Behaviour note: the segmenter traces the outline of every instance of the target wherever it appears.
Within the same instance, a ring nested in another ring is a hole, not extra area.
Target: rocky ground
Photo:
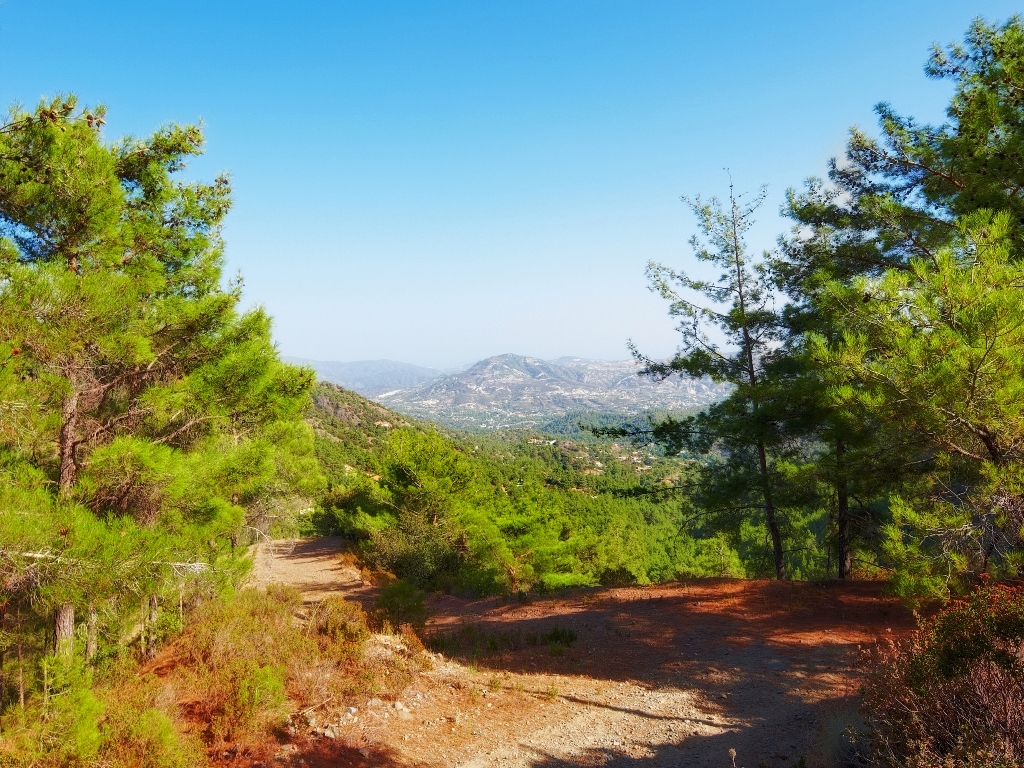
[[[843,729],[856,718],[858,650],[910,631],[913,617],[874,583],[813,585],[731,580],[703,580],[665,585],[584,590],[530,601],[438,597],[431,600],[427,644],[444,649],[395,702],[370,699],[312,712],[309,735],[280,746],[268,762],[297,765],[460,766],[722,766],[738,765],[746,768],[826,765],[843,746]],[[368,603],[375,591],[340,554],[337,540],[306,540],[257,555],[256,584],[278,581],[297,585],[311,601],[335,591]],[[378,636],[369,642],[367,654],[408,653],[400,637]]]

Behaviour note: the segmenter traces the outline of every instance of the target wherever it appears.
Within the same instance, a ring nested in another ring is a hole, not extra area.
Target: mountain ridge
[[[638,375],[639,367],[633,360],[605,361],[574,357],[562,357],[552,361],[508,353],[481,360],[460,373],[442,375],[412,387],[378,394],[377,399],[398,412],[456,427],[489,429],[534,427],[572,412],[585,411],[637,414],[649,411],[675,411],[701,408],[726,396],[730,387],[702,379],[674,378],[659,382]]]

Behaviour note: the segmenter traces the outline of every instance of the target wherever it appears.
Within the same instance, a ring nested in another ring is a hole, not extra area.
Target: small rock
[[[370,756],[370,750],[366,748],[361,748],[357,751],[362,757],[367,758]]]
[[[332,740],[336,738],[336,733],[332,727],[328,727],[323,730],[323,736],[328,739]]]
[[[366,702],[366,706],[371,707],[375,707],[380,706],[384,703],[381,699],[377,698],[372,698]]]
[[[394,701],[394,709],[401,711],[407,711],[407,707],[400,701]]]
[[[347,708],[346,712],[350,715],[354,715],[358,712],[358,708],[351,706]]]

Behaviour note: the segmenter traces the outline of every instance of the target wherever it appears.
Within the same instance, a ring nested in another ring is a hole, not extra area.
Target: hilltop
[[[650,411],[681,411],[699,409],[726,396],[730,388],[704,379],[682,379],[677,377],[661,382],[638,376],[638,365],[632,361],[604,361],[565,357],[552,361],[510,354],[504,354],[482,360],[463,372],[440,376],[412,387],[378,395],[377,399],[399,412],[451,426],[470,429],[537,428],[571,413],[590,412],[638,414]]]

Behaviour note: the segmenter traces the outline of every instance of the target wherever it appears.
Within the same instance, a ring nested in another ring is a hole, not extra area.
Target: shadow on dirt
[[[621,736],[579,751],[538,744],[535,766],[589,765],[730,766],[729,749],[737,749],[736,766],[796,767],[817,741],[830,711],[856,709],[855,685],[848,676],[860,646],[903,634],[914,627],[913,615],[896,601],[881,597],[881,584],[816,584],[708,581],[633,589],[582,591],[527,603],[493,600],[468,602],[437,598],[427,634],[428,647],[499,677],[502,672],[572,676],[558,685],[604,690],[602,695],[566,690],[556,696],[576,706],[623,713],[635,724],[623,727]],[[538,677],[524,692],[539,699],[553,698],[548,677]]]
[[[750,768],[797,768],[811,760],[814,765],[861,765],[855,759],[854,744],[844,738],[843,725],[847,720],[818,724],[812,719],[804,723],[802,738],[793,739],[771,722],[770,712],[766,717],[738,725],[732,724],[717,734],[684,733],[655,742],[648,740],[633,741],[628,737],[617,738],[606,745],[593,747],[575,753],[570,760],[558,755],[558,745],[533,749],[532,768],[561,768],[565,766],[605,766],[609,768],[623,768],[627,766],[646,766],[664,768],[671,766],[702,766]],[[851,696],[833,702],[833,710],[848,715],[855,712],[855,701]],[[691,719],[686,723],[716,726],[716,722]],[[850,722],[861,723],[854,713]],[[729,753],[735,749],[735,764]]]
[[[666,684],[678,677],[690,677],[703,667],[748,665],[757,662],[749,672],[768,675],[789,671],[794,663],[813,669],[822,649],[843,654],[896,628],[897,635],[913,628],[913,615],[895,601],[882,598],[877,583],[827,584],[716,581],[712,580],[657,587],[576,592],[526,603],[496,599],[468,601],[439,597],[431,607],[433,615],[424,637],[429,648],[446,656],[488,670],[527,673],[584,674],[610,680]]]
[[[358,746],[341,740],[319,739],[296,744],[286,744],[275,754],[268,756],[262,760],[251,758],[243,763],[249,766],[301,766],[305,768],[334,768],[343,766],[353,768],[415,768],[418,764],[400,756],[397,752],[387,747],[379,745]],[[233,760],[228,759],[215,764],[225,766],[238,765]]]

